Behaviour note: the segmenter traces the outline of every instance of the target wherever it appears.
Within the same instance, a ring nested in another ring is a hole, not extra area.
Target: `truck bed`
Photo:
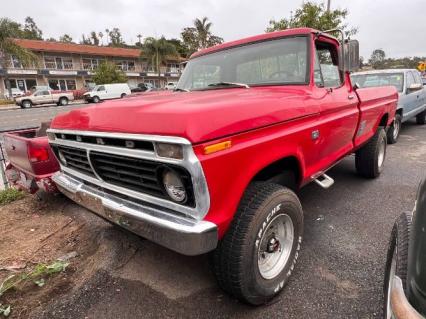
[[[13,132],[5,133],[3,137],[6,154],[7,159],[10,165],[27,176],[27,178],[34,178],[37,180],[50,177],[55,172],[59,170],[59,165],[49,145],[45,131],[38,129],[31,129],[29,130],[25,130]],[[48,159],[41,161],[31,161],[29,151],[31,149],[47,149]]]

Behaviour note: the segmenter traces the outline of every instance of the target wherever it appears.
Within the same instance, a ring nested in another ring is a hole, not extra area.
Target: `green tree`
[[[223,42],[223,39],[220,37],[212,34],[211,30],[212,22],[209,22],[207,17],[200,19],[194,19],[194,27],[187,27],[182,30],[181,35],[183,46],[185,50],[187,56],[198,50],[219,44]]]
[[[13,40],[13,38],[19,37],[22,31],[17,23],[7,18],[0,18],[0,65],[4,68],[9,66],[10,57],[12,56],[19,60],[22,65],[26,67],[33,64],[37,64],[37,58],[35,54],[28,50],[16,44]],[[12,96],[11,89],[10,81],[6,72],[5,80],[9,91],[9,96]]]
[[[178,57],[178,53],[176,47],[165,39],[164,36],[158,39],[151,37],[146,38],[143,45],[142,49],[141,56],[147,58],[154,67],[160,77],[160,65],[165,63],[169,58],[174,57]]]
[[[92,43],[90,39],[91,38],[86,38],[86,37],[83,33],[82,35],[82,41],[81,39],[80,44],[89,45],[93,44]]]
[[[318,4],[314,2],[308,1],[303,3],[301,7],[297,9],[292,17],[279,20],[270,20],[266,32],[270,32],[292,28],[304,27],[308,27],[320,30],[340,29],[344,31],[348,37],[357,33],[357,28],[350,28],[344,22],[348,14],[346,9],[341,10],[339,9],[327,11],[323,3]]]
[[[46,38],[45,41],[53,42],[57,42],[57,40],[53,37],[49,37],[51,38]]]
[[[179,55],[183,57],[186,57],[188,53],[182,41],[178,39],[174,38],[170,39],[167,39],[168,42],[175,46],[176,49]]]
[[[117,47],[124,46],[125,44],[124,40],[123,40],[121,32],[119,28],[114,28],[111,30],[109,30],[108,36],[109,34],[110,42],[111,46]]]
[[[99,45],[99,39],[97,33],[94,31],[93,30],[90,34],[90,38],[93,44],[97,46]]]
[[[24,38],[29,39],[38,40],[42,40],[42,31],[38,27],[34,20],[29,16],[25,18],[25,23],[23,31],[23,34]]]
[[[59,39],[60,42],[69,43],[73,43],[73,40],[71,36],[67,34],[63,34],[65,35],[60,36]]]
[[[369,64],[375,69],[380,69],[384,68],[386,55],[383,49],[375,49],[372,53],[372,54],[369,60]]]
[[[127,82],[127,78],[125,74],[120,70],[118,70],[115,64],[110,62],[103,62],[95,69],[94,74],[92,77],[93,81],[98,85],[102,84],[119,83],[123,83]]]

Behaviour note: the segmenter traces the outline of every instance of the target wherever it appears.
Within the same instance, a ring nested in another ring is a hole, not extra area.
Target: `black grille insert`
[[[86,150],[76,148],[61,146],[55,146],[53,149],[58,159],[60,159],[59,154],[59,150],[66,159],[66,166],[75,170],[79,172],[93,177],[95,176],[91,167],[88,159]]]
[[[192,182],[189,173],[181,167],[161,163],[137,158],[91,151],[90,156],[91,162],[98,176],[108,183],[130,189],[139,192],[165,199],[170,199],[166,193],[160,180],[162,172],[166,167],[171,168],[180,174],[187,190],[188,198],[184,205],[193,206],[194,202],[192,186]]]

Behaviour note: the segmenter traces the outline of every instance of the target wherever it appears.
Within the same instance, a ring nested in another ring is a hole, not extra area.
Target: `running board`
[[[314,179],[314,180],[318,185],[325,189],[327,189],[331,187],[334,183],[334,179],[333,179],[329,176],[325,174],[323,174]]]

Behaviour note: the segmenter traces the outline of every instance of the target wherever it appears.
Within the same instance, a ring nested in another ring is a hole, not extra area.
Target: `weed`
[[[20,199],[24,197],[24,193],[21,191],[14,188],[7,188],[7,189],[0,191],[0,205],[4,205],[12,202],[16,200]]]
[[[18,274],[14,274],[8,277],[1,283],[0,288],[0,297],[7,291],[20,285],[30,281],[34,282],[37,286],[41,287],[45,285],[44,277],[57,273],[64,271],[69,264],[68,262],[56,261],[49,265],[44,264],[40,264],[36,265],[32,271],[28,272],[23,272]]]

